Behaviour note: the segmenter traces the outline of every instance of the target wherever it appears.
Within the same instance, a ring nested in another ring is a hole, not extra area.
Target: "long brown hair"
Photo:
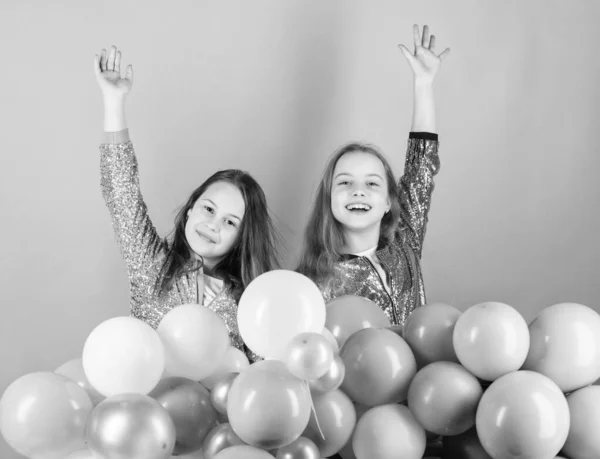
[[[231,250],[214,268],[215,275],[223,279],[226,287],[230,288],[237,299],[250,282],[259,275],[278,267],[276,244],[279,238],[268,209],[264,192],[260,186],[250,174],[240,170],[229,169],[216,172],[191,193],[187,201],[176,215],[172,241],[156,282],[155,291],[159,296],[170,289],[180,276],[199,269],[202,265],[201,261],[189,267],[192,256],[192,250],[185,235],[185,229],[188,212],[209,186],[217,182],[226,182],[238,187],[243,197],[246,208],[238,236]]]
[[[332,155],[323,173],[310,214],[304,237],[304,246],[297,271],[319,283],[325,280],[332,274],[334,264],[342,259],[342,250],[345,244],[344,235],[342,226],[335,218],[331,209],[331,192],[334,171],[338,161],[345,153],[360,152],[370,154],[378,158],[383,164],[386,176],[388,196],[391,204],[390,211],[383,216],[380,229],[379,245],[385,245],[392,239],[401,215],[400,203],[398,197],[398,188],[390,165],[385,157],[374,145],[362,143],[351,143],[342,147]]]

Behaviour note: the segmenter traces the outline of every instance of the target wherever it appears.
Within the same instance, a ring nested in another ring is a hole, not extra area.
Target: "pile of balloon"
[[[475,304],[463,312],[445,303],[428,304],[414,310],[402,326],[392,326],[386,314],[370,300],[348,295],[325,303],[316,285],[298,273],[279,269],[260,276],[249,285],[240,299],[237,320],[240,334],[255,361],[232,345],[225,324],[216,312],[199,305],[182,305],[167,312],[156,329],[132,317],[116,317],[99,324],[85,341],[82,357],[69,361],[52,372],[39,372],[23,375],[6,388],[0,400],[0,431],[10,447],[31,459],[317,459],[338,455],[345,459],[419,459],[423,458],[482,459],[600,458],[600,387],[592,384],[600,378],[600,315],[589,307],[573,303],[561,303],[543,309],[529,325],[515,308],[500,302]]]

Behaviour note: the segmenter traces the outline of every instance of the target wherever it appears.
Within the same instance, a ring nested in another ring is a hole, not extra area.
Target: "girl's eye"
[[[369,182],[368,185],[371,186],[379,186],[379,183],[375,182]]]
[[[236,223],[234,221],[230,220],[226,220],[226,223],[231,226],[234,227],[236,227]]]
[[[214,209],[212,207],[204,205],[203,207],[209,212],[212,213],[214,213]]]
[[[337,183],[339,184],[337,185],[345,185],[350,183],[347,181],[341,181]]]

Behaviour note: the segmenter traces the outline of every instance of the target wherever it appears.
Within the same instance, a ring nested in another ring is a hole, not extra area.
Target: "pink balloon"
[[[543,309],[529,326],[531,341],[529,352],[523,368],[546,375],[558,385],[563,392],[571,392],[587,385],[594,383],[600,376],[600,315],[589,307],[573,303],[561,303]]]
[[[345,366],[339,354],[336,354],[329,368],[325,374],[318,379],[309,382],[309,385],[312,395],[321,395],[325,393],[336,389],[340,387],[345,377]]]
[[[390,321],[386,314],[381,310],[377,304],[365,298],[351,295],[347,295],[333,299],[327,303],[325,327],[333,334],[341,348],[347,339],[354,333],[365,328],[385,328],[391,325]]]
[[[308,388],[305,382],[292,375],[281,361],[273,360],[265,360],[254,363],[237,377],[231,386],[227,399],[227,415],[232,428],[243,441],[254,446],[266,449],[272,449],[284,446],[297,439],[304,430],[308,423],[310,414],[310,397]]]
[[[195,304],[188,304],[175,307],[164,316],[158,327],[157,332],[165,348],[165,375],[183,377],[198,381],[212,374],[222,363],[230,347],[230,337],[224,322],[218,314],[206,307]]]
[[[290,372],[295,376],[303,380],[312,381],[319,378],[327,373],[333,361],[334,353],[333,348],[327,340],[321,333],[305,332],[297,335],[289,342],[283,355],[283,360]]]
[[[427,431],[440,435],[450,436],[462,433],[474,426],[477,407],[483,392],[479,381],[462,366],[453,362],[440,361],[429,364],[417,372],[409,387],[408,396],[408,405],[417,420]]]
[[[562,450],[567,456],[574,459],[583,458],[600,458],[600,437],[598,434],[600,431],[600,386],[588,386],[571,393],[567,397],[570,414],[570,427],[567,439]]]
[[[374,406],[406,400],[409,385],[416,372],[416,361],[407,343],[400,337],[392,331],[385,329],[366,328],[355,333],[348,339],[342,348],[340,354],[346,368],[346,374],[341,388],[352,400],[368,406]]]
[[[441,361],[450,361],[458,363],[458,359],[454,350],[453,341],[453,333],[455,325],[461,313],[457,308],[443,303],[433,303],[414,309],[408,317],[404,326],[402,335],[413,351],[419,369],[430,363]]]
[[[356,413],[351,400],[344,393],[339,390],[335,390],[325,394],[314,397],[313,401],[316,414],[312,413],[308,426],[302,435],[308,438],[314,442],[323,456],[330,456],[336,453],[347,443],[351,436],[356,424]],[[324,438],[320,435],[323,434]]]
[[[453,334],[453,343],[456,354],[461,364],[474,375],[483,380],[492,381],[505,374],[519,369],[525,361],[529,347],[529,332],[526,322],[520,313],[512,307],[503,303],[493,302],[487,302],[472,306],[462,313],[456,322]]]
[[[213,428],[206,438],[203,445],[202,450],[205,459],[213,459],[221,451],[232,446],[245,444],[234,431],[229,423],[222,423]]]
[[[216,455],[214,459],[273,459],[273,456],[264,450],[252,446],[246,445],[238,445],[225,449]]]
[[[426,449],[426,435],[424,430],[415,419],[407,407],[399,404],[377,406],[367,411],[358,422],[353,437],[353,449],[357,459],[421,459]]]
[[[565,397],[556,384],[543,375],[529,371],[517,371],[502,376],[490,385],[481,398],[476,416],[476,426],[480,441],[486,451],[493,457],[513,457],[516,451],[520,459],[536,459],[555,456],[559,452],[567,437],[570,421],[569,409]]]
[[[84,438],[86,422],[93,409],[93,405],[86,391],[75,382],[61,375],[49,372],[36,372],[22,376],[9,385],[0,399],[0,431],[6,442],[16,451],[28,457],[36,456],[57,459],[62,459],[72,453],[85,447]]]

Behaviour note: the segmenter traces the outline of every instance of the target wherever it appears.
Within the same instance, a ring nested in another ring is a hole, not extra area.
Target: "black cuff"
[[[409,137],[411,139],[420,139],[438,141],[438,134],[436,133],[422,132],[410,132]]]

